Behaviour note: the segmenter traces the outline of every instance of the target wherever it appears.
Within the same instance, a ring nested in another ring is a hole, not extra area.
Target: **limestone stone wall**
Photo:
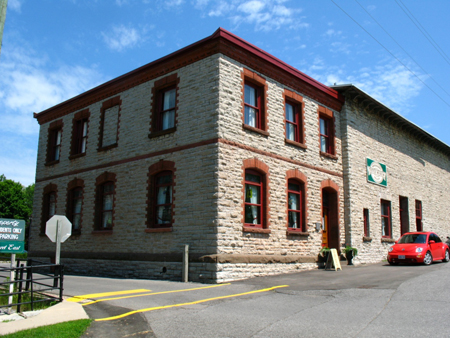
[[[309,258],[316,258],[321,248],[322,240],[322,231],[316,229],[316,223],[322,223],[321,185],[324,180],[332,180],[339,188],[339,214],[340,242],[344,243],[345,235],[343,217],[343,189],[340,120],[340,112],[334,112],[336,128],[336,158],[320,156],[319,145],[319,129],[318,102],[298,92],[305,105],[305,137],[306,149],[287,144],[285,140],[284,100],[283,93],[285,89],[292,90],[261,73],[257,74],[264,78],[267,84],[268,127],[269,137],[243,128],[242,123],[242,94],[243,82],[241,74],[245,67],[237,62],[225,57],[219,59],[220,73],[219,137],[227,141],[220,144],[218,168],[218,253],[228,255],[259,255],[263,257],[285,256]],[[243,231],[243,162],[250,159],[256,159],[268,166],[269,222],[270,233],[253,233]],[[308,234],[300,236],[287,235],[287,200],[286,173],[290,170],[297,170],[307,177],[306,201]],[[272,263],[229,263],[218,265],[218,280],[224,281],[258,275],[276,274],[303,269],[317,267],[315,263],[294,263],[290,264]]]
[[[400,196],[408,198],[409,226],[410,231],[416,231],[415,200],[422,201],[423,222],[423,231],[435,231],[444,241],[450,233],[450,225],[448,221],[448,209],[450,205],[450,160],[444,154],[405,131],[398,128],[372,112],[364,109],[352,100],[348,99],[342,112],[342,126],[346,204],[345,211],[345,218],[347,241],[359,249],[359,253],[354,262],[361,263],[377,262],[386,259],[388,249],[400,236]],[[387,187],[380,186],[367,181],[366,158],[385,164],[387,168]],[[392,227],[392,241],[382,239],[380,199],[391,201]],[[369,209],[370,221],[370,239],[364,240],[363,208]]]

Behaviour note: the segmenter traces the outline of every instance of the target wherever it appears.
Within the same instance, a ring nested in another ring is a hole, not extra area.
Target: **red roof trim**
[[[154,66],[166,62],[170,62],[173,58],[201,49],[201,45],[208,45],[216,40],[223,39],[237,46],[292,75],[311,86],[315,88],[327,96],[338,101],[342,104],[345,102],[343,96],[337,91],[317,81],[261,49],[222,28],[218,28],[212,35],[147,64],[104,83],[87,91],[43,111],[39,113],[34,113],[34,117],[37,118],[39,123],[47,122],[50,117],[50,121],[54,116],[43,117],[52,112],[56,113],[60,108],[64,109],[72,103],[76,106],[75,101],[85,99],[84,106],[88,106],[88,102],[94,96],[98,97],[107,96],[114,87],[118,86],[124,81],[128,80],[131,82],[138,80],[139,77],[145,77],[146,73],[150,73]],[[83,109],[77,105],[76,110]],[[68,112],[63,113],[60,110],[59,113],[63,115]],[[131,87],[140,83],[135,84],[130,84]]]

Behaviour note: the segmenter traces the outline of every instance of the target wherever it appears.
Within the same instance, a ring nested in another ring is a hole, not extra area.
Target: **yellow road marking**
[[[71,298],[67,299],[67,301],[72,302],[77,302],[81,301],[85,299],[103,297],[111,296],[116,295],[130,294],[135,293],[149,292],[152,290],[146,289],[136,289],[134,290],[117,291],[113,292],[98,293],[90,294],[75,296]]]
[[[84,306],[90,305],[96,303],[104,301],[121,299],[139,297],[146,296],[163,294],[190,291],[205,289],[223,286],[232,284],[230,283],[226,283],[224,284],[212,285],[204,287],[200,287],[188,289],[165,291],[150,293],[141,294],[129,296],[116,297],[97,300],[82,304]]]
[[[156,307],[137,310],[132,311],[119,315],[105,318],[95,319],[95,321],[106,321],[119,319],[136,313],[147,312],[157,310],[183,306],[192,305],[198,304],[215,300],[225,299],[258,293],[266,292],[271,291],[278,288],[288,287],[290,285],[282,285],[280,286],[276,286],[268,288],[251,291],[242,293],[216,297],[185,303],[176,304]]]

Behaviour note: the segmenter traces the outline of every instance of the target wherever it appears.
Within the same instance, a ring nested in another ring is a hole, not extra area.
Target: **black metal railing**
[[[42,308],[41,304],[56,302],[61,302],[63,297],[64,265],[51,264],[29,259],[25,264],[18,260],[17,267],[0,267],[0,296],[3,300],[0,304],[0,308],[4,308],[17,307],[17,313],[21,312],[22,306],[27,306],[32,311],[38,308]],[[15,275],[14,281],[10,280],[11,271]],[[9,304],[9,297],[13,297],[13,301]]]

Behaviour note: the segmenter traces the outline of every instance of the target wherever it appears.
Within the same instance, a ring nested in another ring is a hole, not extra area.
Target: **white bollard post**
[[[189,264],[189,245],[185,245],[184,248],[183,259],[182,278],[182,282],[188,282]]]

